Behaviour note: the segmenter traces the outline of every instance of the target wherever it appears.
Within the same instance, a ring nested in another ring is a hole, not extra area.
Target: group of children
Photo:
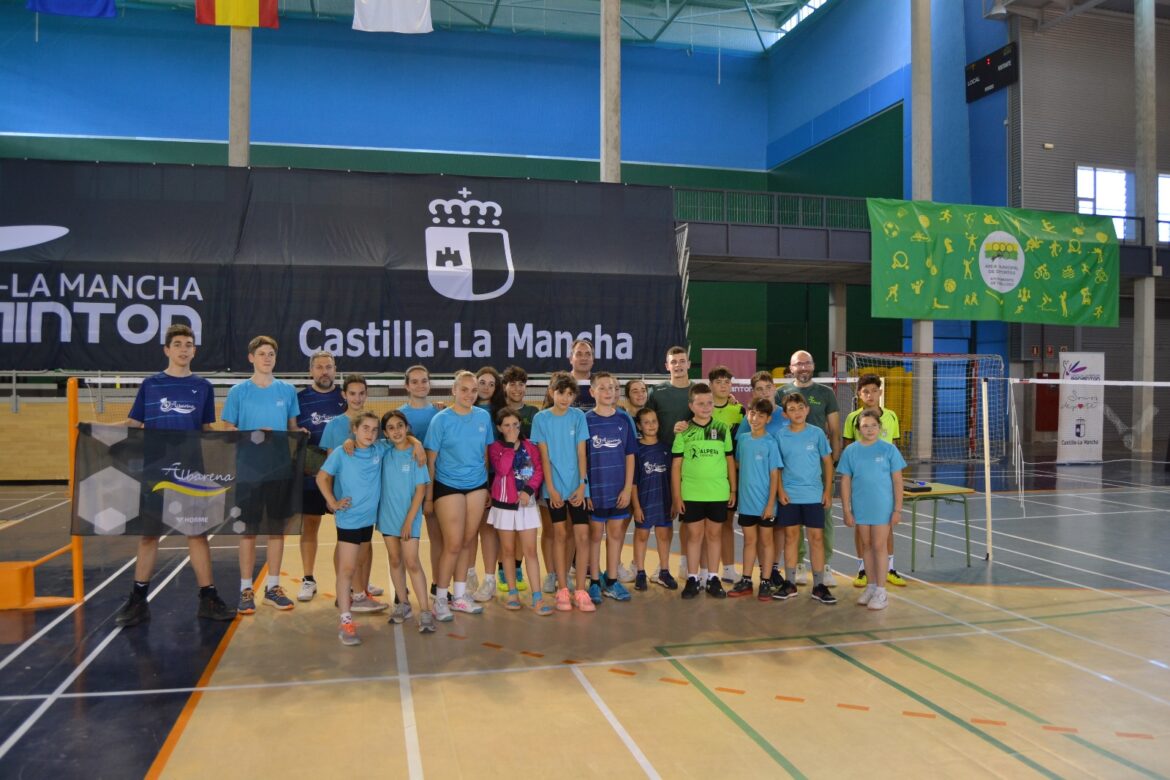
[[[540,617],[559,611],[593,612],[605,597],[621,602],[632,599],[625,582],[644,592],[651,581],[674,591],[681,586],[668,569],[675,517],[681,522],[682,598],[758,596],[761,601],[786,600],[797,594],[796,571],[801,528],[807,533],[814,580],[811,597],[825,604],[837,603],[826,583],[821,537],[832,502],[834,463],[826,433],[808,422],[809,403],[800,392],[787,393],[775,404],[763,382],[745,409],[730,398],[731,372],[721,367],[709,372],[710,383],[691,383],[686,349],[672,346],[665,363],[671,379],[651,390],[640,379],[629,382],[621,404],[618,379],[607,372],[592,373],[586,385],[566,371],[551,375],[543,410],[525,402],[527,374],[517,367],[456,373],[449,403],[431,403],[427,368],[413,365],[405,374],[406,404],[381,416],[365,409],[366,383],[359,375],[346,377],[339,394],[331,355],[315,354],[309,366],[315,384],[288,400],[271,375],[277,345],[262,336],[251,344],[249,357],[261,375],[230,390],[223,420],[247,430],[239,410],[272,401],[271,417],[309,432],[324,459],[305,494],[303,554],[306,570],[298,600],[309,601],[317,592],[312,570],[320,514],[333,514],[337,529],[336,566],[340,641],[351,646],[361,641],[352,613],[388,610],[369,581],[373,528],[383,535],[396,599],[389,620],[398,624],[412,618],[411,595],[419,603],[418,631],[427,633],[457,612],[476,614],[501,590],[505,609],[522,610],[521,591],[530,590],[526,604]],[[840,456],[841,495],[846,525],[858,529],[859,555],[871,577],[858,603],[877,610],[885,607],[886,547],[901,511],[903,459],[887,439],[897,437],[897,418],[869,407],[865,379],[862,409],[847,419],[846,436],[857,440]],[[743,533],[742,575],[725,591],[717,569],[735,517]],[[254,612],[250,583],[244,580],[244,545],[249,542],[249,576],[255,536],[241,539],[241,614]],[[424,521],[430,542],[430,589],[420,559],[419,542]],[[621,566],[623,544],[631,521],[635,524],[633,567]],[[271,582],[264,602],[287,610],[293,603]],[[659,557],[657,573],[646,574],[646,552],[653,533]],[[269,565],[278,568],[279,540],[269,536]],[[475,560],[480,548],[487,576],[477,583]],[[574,357],[587,349],[591,368],[592,344],[575,342]],[[298,400],[315,410],[304,418]],[[758,560],[758,591],[751,577]]]

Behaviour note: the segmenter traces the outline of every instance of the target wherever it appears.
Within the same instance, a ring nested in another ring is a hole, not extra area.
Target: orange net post
[[[67,383],[67,398],[69,433],[69,447],[68,451],[69,465],[69,480],[68,485],[69,495],[72,500],[75,474],[75,452],[78,433],[79,414],[78,393],[78,379],[72,376]],[[73,603],[81,603],[84,598],[83,540],[80,536],[73,535],[70,542],[72,561]]]

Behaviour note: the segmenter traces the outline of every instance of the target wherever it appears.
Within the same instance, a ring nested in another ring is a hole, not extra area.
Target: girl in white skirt
[[[492,477],[490,495],[491,506],[487,522],[498,532],[501,548],[501,560],[515,561],[517,534],[522,548],[529,582],[540,583],[540,572],[537,554],[537,532],[541,524],[535,496],[543,477],[539,449],[521,435],[521,420],[515,410],[503,408],[496,414],[496,424],[502,438],[489,445],[488,456]],[[504,566],[507,585],[506,609],[517,610],[521,608],[514,567]],[[539,616],[552,615],[553,609],[543,601],[543,595],[539,589],[533,587],[532,608]]]

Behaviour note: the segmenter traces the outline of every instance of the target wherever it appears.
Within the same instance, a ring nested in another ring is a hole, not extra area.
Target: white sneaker
[[[433,600],[433,612],[436,620],[440,622],[451,622],[454,618],[450,607],[447,603],[445,598],[441,599],[437,598]]]
[[[476,602],[489,602],[495,597],[496,587],[495,578],[486,578],[485,578],[478,588],[473,592],[472,597]]]
[[[454,599],[451,604],[451,610],[471,614],[479,614],[483,612],[484,608],[470,599],[465,595]]]
[[[468,590],[473,592],[479,589],[479,583],[480,585],[477,573],[474,569],[469,569],[467,573],[466,584]]]
[[[358,613],[371,613],[384,611],[388,609],[388,604],[377,600],[364,594],[354,594],[351,598],[351,612]]]
[[[684,563],[680,563],[678,571],[676,577],[678,581],[685,583],[689,575],[686,564]]]
[[[368,584],[366,590],[367,595],[373,597],[383,596],[385,590],[372,584]]]
[[[796,576],[795,583],[802,585],[808,583],[809,569],[807,565],[803,563],[799,563],[796,570]]]
[[[733,584],[739,581],[740,578],[733,565],[725,565],[722,570],[721,579],[724,582]]]
[[[410,605],[401,602],[395,606],[389,618],[389,622],[393,624],[401,624],[412,617],[412,609]]]
[[[633,582],[636,578],[637,573],[632,562],[628,566],[624,564],[620,564],[618,568],[618,582],[627,583]]]
[[[296,599],[301,602],[307,602],[312,600],[317,593],[318,590],[316,582],[312,580],[303,580]]]
[[[541,587],[541,591],[545,593],[557,593],[557,577],[556,573],[550,571],[548,574],[544,575],[544,585]]]
[[[870,610],[881,610],[886,608],[888,604],[887,593],[884,589],[877,589],[868,602],[867,607]]]
[[[876,587],[867,585],[863,592],[858,598],[856,602],[858,605],[867,606],[873,598],[876,591]]]
[[[827,587],[836,587],[837,583],[830,567],[826,565],[823,571],[823,584]]]

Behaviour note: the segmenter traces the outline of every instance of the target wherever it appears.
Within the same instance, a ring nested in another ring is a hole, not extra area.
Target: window
[[[1077,212],[1118,217],[1113,220],[1118,240],[1137,240],[1137,221],[1123,218],[1134,213],[1134,175],[1130,171],[1078,165],[1076,181]]]
[[[780,37],[792,31],[796,26],[802,22],[816,10],[824,5],[829,0],[807,0],[798,10],[792,13],[780,27]]]

